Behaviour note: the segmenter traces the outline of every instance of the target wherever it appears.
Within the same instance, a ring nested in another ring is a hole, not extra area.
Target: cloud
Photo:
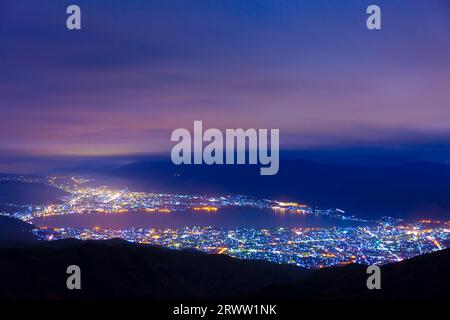
[[[238,127],[279,128],[288,138],[283,143],[290,146],[358,145],[379,142],[389,146],[400,140],[420,143],[423,135],[438,139],[449,125],[450,119],[450,60],[450,19],[445,0],[412,1],[406,6],[390,1],[381,1],[385,26],[381,33],[369,33],[364,26],[364,3],[317,1],[268,1],[263,3],[247,1],[112,1],[108,4],[82,0],[83,29],[79,33],[65,30],[65,4],[58,2],[2,1],[0,34],[3,49],[0,53],[0,148],[32,152],[71,153],[157,152],[170,148],[170,141],[164,135],[177,127],[191,127],[193,120],[203,120],[208,126],[222,128]]]

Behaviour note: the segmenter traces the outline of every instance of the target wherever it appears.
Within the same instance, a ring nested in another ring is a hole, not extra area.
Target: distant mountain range
[[[0,181],[0,203],[12,203],[18,205],[26,205],[30,204],[41,205],[57,203],[59,198],[67,194],[66,192],[60,189],[40,183],[32,183],[17,181]]]
[[[60,198],[67,194],[66,192],[60,189],[40,183],[32,183],[17,181],[0,181],[0,212],[10,214],[15,212],[20,209],[16,206],[37,205],[44,205],[60,203]]]
[[[259,176],[259,166],[242,165],[226,166],[187,165],[175,166],[169,161],[147,162],[138,162],[112,171],[109,176],[114,177],[118,185],[126,185],[132,188],[145,191],[221,194],[228,193],[239,193],[263,197],[304,201],[312,205],[341,208],[352,213],[368,217],[392,216],[399,217],[439,217],[450,218],[450,166],[438,163],[422,162],[388,166],[341,166],[320,164],[298,159],[281,160],[279,173],[274,176]]]

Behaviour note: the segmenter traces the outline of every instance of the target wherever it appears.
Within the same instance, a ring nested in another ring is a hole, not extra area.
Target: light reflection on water
[[[95,213],[89,214],[69,215],[55,216],[43,218],[37,218],[31,221],[33,223],[38,226],[45,226],[53,228],[72,227],[85,228],[96,227],[121,229],[132,228],[177,228],[187,226],[209,226],[221,228],[263,228],[286,227],[335,227],[361,225],[362,223],[351,221],[346,221],[323,216],[308,215],[284,214],[276,213],[271,210],[265,209],[264,210],[252,208],[221,208],[216,212],[196,212],[190,211],[165,213],[143,212],[135,212],[104,214]]]

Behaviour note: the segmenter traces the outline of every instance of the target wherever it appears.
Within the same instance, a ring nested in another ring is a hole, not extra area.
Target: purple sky
[[[192,128],[193,120],[203,120],[205,127],[232,128],[280,128],[282,149],[334,148],[344,146],[367,148],[385,146],[428,145],[448,146],[450,141],[450,0],[405,1],[324,1],[276,0],[254,1],[240,0],[126,1],[42,1],[2,0],[0,4],[0,152],[4,155],[109,155],[160,153],[170,151],[170,132],[178,127]],[[370,31],[365,28],[365,8],[374,2],[382,7],[383,31]],[[82,31],[69,32],[65,27],[65,7],[70,4],[80,4],[82,11]]]

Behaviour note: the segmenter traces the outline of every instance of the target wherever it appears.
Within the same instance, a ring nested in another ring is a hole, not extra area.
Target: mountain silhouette
[[[31,224],[20,221],[20,220],[4,216],[0,216],[0,247],[20,245],[33,243],[36,239],[32,231],[36,227]]]
[[[17,205],[28,205],[32,204],[37,205],[44,205],[48,204],[59,203],[59,198],[60,198],[68,193],[60,189],[40,183],[33,183],[17,181],[0,181],[0,204],[10,203]]]
[[[224,299],[251,289],[257,289],[272,284],[299,280],[307,275],[310,271],[287,265],[280,265],[261,261],[239,260],[223,255],[209,255],[190,250],[178,251],[157,247],[133,244],[121,240],[105,241],[90,241],[66,240],[34,246],[4,249],[0,249],[0,274],[2,281],[0,288],[0,298],[19,299]],[[66,268],[70,265],[79,265],[82,273],[82,290],[69,291],[66,287]]]
[[[386,299],[390,300],[407,299],[450,299],[450,275],[448,271],[450,264],[450,248],[441,251],[425,254],[400,262],[385,265],[381,267],[381,290],[367,290],[366,281],[369,276],[366,272],[367,266],[353,264],[346,266],[325,268],[317,271],[305,279],[292,283],[269,286],[251,295],[251,298],[283,300],[316,299]]]
[[[225,255],[206,254],[193,250],[175,250],[154,246],[130,243],[120,239],[104,241],[84,241],[73,239],[45,242],[37,241],[30,232],[35,226],[10,218],[0,216],[0,245],[0,267],[0,275],[2,282],[0,289],[0,299],[148,299],[155,300],[206,299],[245,299],[262,301],[316,299],[432,299],[449,297],[450,275],[448,271],[450,264],[450,249],[434,252],[396,263],[381,266],[381,290],[368,290],[366,286],[366,266],[354,264],[314,270],[306,269],[291,265],[282,265],[264,261],[235,259]],[[69,265],[79,265],[82,273],[82,290],[68,290],[66,286],[67,275],[66,270]]]
[[[392,216],[406,218],[425,217],[449,217],[450,207],[450,165],[428,162],[420,162],[386,166],[349,166],[320,164],[299,159],[281,159],[279,174],[272,176],[260,176],[258,165],[237,165],[231,166],[221,165],[174,165],[169,161],[139,162],[124,166],[112,172],[112,176],[116,178],[118,185],[126,185],[132,188],[145,191],[220,194],[238,193],[271,198],[304,201],[310,205],[328,208],[341,208],[353,214],[368,217]]]
[[[326,268],[314,271],[288,265],[281,265],[263,261],[241,260],[222,255],[206,254],[191,250],[174,250],[151,246],[128,243],[122,240],[96,241],[64,240],[11,248],[0,249],[0,276],[2,280],[0,291],[0,299],[111,299],[192,300],[231,299],[268,301],[326,299],[366,300],[371,299],[443,299],[449,297],[450,277],[448,271],[450,263],[450,249],[417,257],[406,261],[386,265],[381,268],[382,290],[368,290],[366,286],[366,266],[354,265]],[[66,285],[66,268],[70,265],[77,265],[81,268],[82,278],[82,290],[67,290]]]

